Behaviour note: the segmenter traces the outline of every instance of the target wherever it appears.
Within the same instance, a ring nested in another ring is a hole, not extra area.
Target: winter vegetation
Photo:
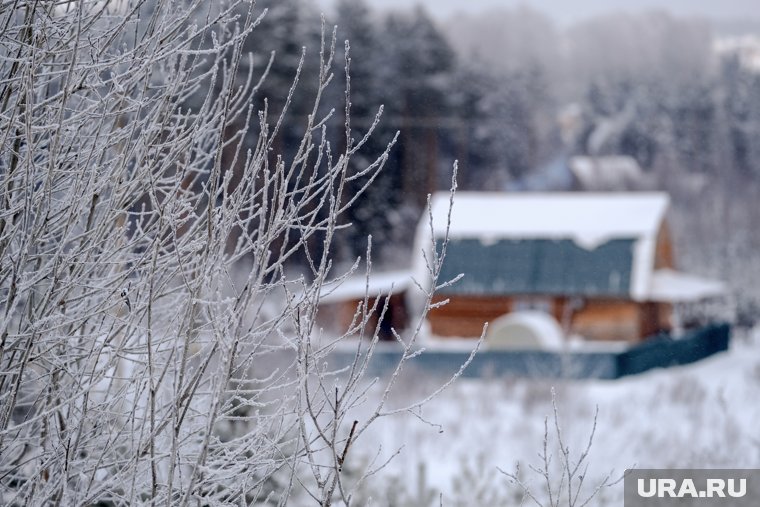
[[[0,217],[0,456],[0,503],[7,505],[169,505],[290,504],[294,497],[313,504],[350,503],[354,489],[384,464],[380,463],[348,478],[341,472],[352,460],[352,447],[375,421],[394,413],[412,410],[442,387],[401,409],[385,407],[398,375],[385,379],[383,393],[365,419],[349,419],[348,412],[365,399],[364,371],[378,334],[367,326],[370,303],[358,308],[350,334],[362,332],[370,339],[358,343],[355,362],[340,371],[329,370],[324,358],[341,338],[322,337],[313,322],[322,285],[341,275],[332,268],[332,243],[343,216],[383,168],[394,140],[377,156],[352,165],[351,158],[364,149],[380,117],[358,128],[352,127],[349,44],[340,52],[344,78],[341,114],[323,104],[336,69],[336,37],[323,27],[317,48],[298,50],[289,83],[275,82],[280,88],[256,102],[274,68],[275,57],[260,59],[245,46],[267,15],[251,2],[179,2],[138,0],[134,2],[15,2],[4,6],[0,96],[2,144],[2,213]],[[399,373],[414,348],[417,332],[398,340],[406,353],[396,368]],[[342,127],[342,141],[332,145],[326,131],[335,117]],[[437,286],[442,257],[427,259],[433,287]],[[301,93],[312,106],[307,115],[292,109]],[[299,137],[283,127],[285,117],[298,118]],[[300,75],[308,59],[316,70],[315,76]],[[298,89],[301,79],[314,79],[306,91]],[[370,270],[371,242],[362,263]]]
[[[323,287],[375,268],[408,268],[414,230],[435,190],[474,190],[498,190],[533,174],[558,157],[628,155],[637,161],[651,182],[674,197],[676,239],[688,268],[730,281],[739,323],[753,325],[760,302],[760,267],[752,257],[760,239],[754,228],[760,184],[760,73],[728,49],[715,54],[708,25],[656,12],[596,19],[560,31],[545,15],[524,7],[440,26],[421,8],[380,14],[361,0],[339,0],[327,19],[304,0],[58,0],[2,0],[0,14],[0,505],[458,505],[538,504],[616,505],[618,473],[628,466],[749,466],[758,459],[751,400],[760,381],[755,341],[698,369],[653,373],[614,384],[579,382],[552,387],[547,383],[514,379],[458,380],[463,369],[432,378],[414,371],[408,361],[418,353],[434,291],[453,282],[440,277],[449,232],[425,260],[425,274],[413,284],[422,305],[407,333],[392,333],[402,357],[391,374],[377,379],[366,374],[381,331],[371,315],[386,312],[381,299],[364,298],[343,336],[325,335],[315,321]],[[354,361],[339,369],[329,355],[338,346],[355,350]],[[658,433],[659,422],[676,420],[685,426]]]

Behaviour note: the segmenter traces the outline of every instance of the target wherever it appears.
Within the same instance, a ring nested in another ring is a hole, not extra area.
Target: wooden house
[[[356,276],[326,284],[323,288],[317,314],[317,324],[323,329],[335,335],[341,335],[352,329],[357,328],[363,317],[361,313],[366,301],[367,320],[363,335],[370,338],[376,330],[381,340],[394,340],[393,330],[401,334],[409,325],[409,310],[407,304],[407,293],[412,280],[410,271],[394,271],[392,272],[373,272],[368,276]]]
[[[697,299],[717,294],[722,290],[721,284],[675,271],[672,243],[665,219],[670,197],[664,193],[492,193],[458,192],[455,198],[440,282],[464,274],[460,281],[439,291],[435,301],[449,300],[448,304],[432,310],[428,317],[433,335],[444,337],[475,337],[480,335],[484,324],[508,313],[523,310],[540,310],[552,315],[568,334],[580,335],[591,340],[619,340],[633,342],[671,328],[672,303]],[[449,197],[448,193],[435,195],[432,204],[434,235],[431,239],[428,217],[423,217],[417,232],[416,250],[435,247],[441,252],[449,210]],[[416,270],[424,269],[420,260]]]

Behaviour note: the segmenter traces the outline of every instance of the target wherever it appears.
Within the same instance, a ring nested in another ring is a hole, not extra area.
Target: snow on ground
[[[540,478],[526,466],[540,464],[537,455],[543,446],[544,418],[552,415],[551,388],[555,387],[562,432],[572,455],[577,457],[586,445],[598,405],[598,423],[589,458],[590,465],[586,481],[589,488],[613,470],[619,475],[625,468],[752,468],[760,461],[760,433],[756,421],[760,420],[760,331],[751,339],[734,339],[730,350],[692,365],[654,371],[613,381],[540,381],[521,379],[461,379],[425,407],[418,418],[409,414],[380,420],[356,442],[352,450],[355,466],[365,465],[381,445],[381,457],[387,458],[400,448],[400,454],[371,480],[366,495],[374,497],[374,505],[439,503],[437,491],[443,492],[444,505],[486,505],[518,499],[497,467],[510,471],[520,461],[523,477],[538,488]],[[408,374],[392,399],[393,406],[402,406],[429,394],[441,380]],[[621,505],[622,483],[608,489],[590,505]],[[553,441],[553,421],[550,417],[550,445]],[[352,415],[361,420],[361,409]],[[394,503],[386,495],[396,495]],[[398,499],[406,496],[406,503]]]

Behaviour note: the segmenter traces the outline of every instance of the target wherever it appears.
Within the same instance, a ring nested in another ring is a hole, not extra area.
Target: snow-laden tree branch
[[[346,413],[363,398],[366,349],[349,369],[333,372],[325,365],[330,351],[343,337],[324,339],[314,323],[322,285],[339,276],[332,270],[331,243],[343,213],[359,196],[345,193],[346,183],[362,178],[370,184],[387,159],[392,142],[381,156],[356,172],[348,170],[351,156],[361,151],[380,118],[365,132],[354,132],[346,119],[344,150],[334,153],[325,134],[333,113],[322,100],[333,79],[335,37],[324,37],[317,53],[304,52],[291,88],[282,90],[286,106],[274,117],[251,106],[272,61],[255,62],[242,48],[263,15],[253,3],[150,0],[40,2],[19,0],[2,3],[0,25],[0,352],[0,504],[147,505],[286,503],[297,489],[321,505],[350,501],[352,486],[342,479],[342,465],[351,458],[351,445],[372,421],[389,414],[379,405],[371,421],[348,421]],[[312,112],[303,119],[303,136],[292,158],[277,153],[277,141],[306,57],[320,60]],[[347,333],[374,337],[358,347],[373,350],[379,330],[367,329],[372,312],[383,311],[367,299],[357,310],[354,326]],[[406,351],[398,370],[413,355],[414,336],[399,340]],[[431,260],[432,287],[439,285],[440,258]],[[350,119],[350,82],[347,78],[344,107]],[[256,133],[254,146],[246,143],[249,130]],[[303,271],[289,269],[302,258]]]

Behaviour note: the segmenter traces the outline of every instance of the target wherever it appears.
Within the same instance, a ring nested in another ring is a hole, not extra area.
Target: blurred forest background
[[[492,11],[439,22],[421,7],[382,13],[372,9],[364,0],[337,0],[326,22],[338,26],[338,41],[351,40],[352,126],[361,133],[371,125],[381,104],[384,108],[381,124],[363,155],[352,162],[361,167],[380,153],[398,130],[401,134],[386,167],[347,218],[354,224],[339,237],[337,260],[348,262],[366,251],[366,236],[372,233],[376,268],[405,268],[409,261],[413,232],[429,192],[447,187],[453,161],[459,160],[460,189],[494,191],[509,189],[565,190],[552,174],[573,156],[629,155],[642,167],[647,189],[667,190],[672,196],[671,224],[681,268],[728,281],[739,321],[750,324],[760,305],[760,263],[752,258],[760,245],[756,224],[760,222],[760,80],[760,37],[730,37],[706,19],[675,16],[664,11],[602,15],[561,28],[547,15],[527,7]],[[246,44],[261,62],[274,50],[277,55],[261,96],[284,99],[303,47],[319,47],[319,10],[307,0],[270,0],[260,3],[270,11]],[[300,93],[292,107],[279,142],[284,153],[298,149],[287,140],[300,138],[299,126],[309,111],[310,93]],[[316,61],[307,57],[300,83],[301,91],[315,81]],[[338,148],[345,144],[337,127],[333,143]],[[270,99],[269,110],[276,112],[283,103]],[[258,134],[250,130],[251,145]]]

